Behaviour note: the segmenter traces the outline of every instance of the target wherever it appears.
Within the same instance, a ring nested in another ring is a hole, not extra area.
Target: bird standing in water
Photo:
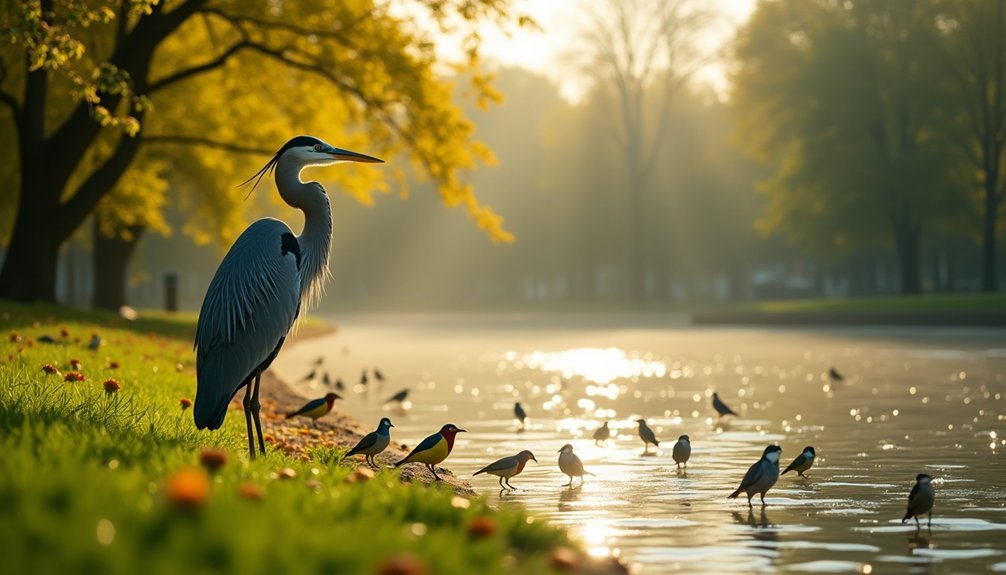
[[[585,470],[581,460],[573,451],[573,446],[570,444],[564,444],[559,451],[558,465],[562,473],[570,477],[570,482],[563,486],[572,486],[574,477],[580,477],[582,485],[584,474],[595,475]]]
[[[513,410],[514,416],[520,423],[521,428],[523,429],[525,425],[525,421],[527,416],[525,411],[520,402],[515,402]]]
[[[346,458],[359,454],[363,454],[367,463],[375,467],[378,467],[373,457],[384,451],[390,443],[390,428],[394,426],[389,418],[385,417],[380,420],[377,430],[369,433],[362,438],[350,451],[346,453]]]
[[[395,464],[396,468],[408,463],[422,463],[430,470],[436,480],[442,480],[437,474],[434,466],[439,464],[445,460],[453,449],[456,433],[467,431],[452,424],[446,424],[436,433],[427,437],[407,456]]]
[[[782,473],[783,475],[791,471],[796,471],[800,477],[807,478],[805,474],[813,465],[816,457],[816,453],[814,447],[810,446],[806,446],[800,455],[795,458],[786,468]]]
[[[736,416],[739,415],[729,407],[719,398],[718,393],[713,392],[712,405],[719,415],[721,417],[728,415],[732,415]]]
[[[593,438],[596,444],[600,444],[606,442],[611,436],[611,432],[609,426],[609,422],[605,421],[602,426],[595,430],[593,434]]]
[[[260,420],[259,392],[261,375],[275,359],[297,318],[317,301],[327,277],[332,230],[332,217],[329,199],[323,187],[318,182],[303,182],[299,177],[304,168],[348,161],[375,163],[383,160],[334,147],[315,137],[300,135],[287,142],[262,169],[245,183],[254,182],[252,189],[269,173],[275,173],[275,182],[281,198],[289,205],[304,212],[305,222],[302,234],[296,237],[287,224],[272,218],[259,219],[241,234],[222,261],[208,289],[200,311],[195,338],[197,389],[193,412],[197,429],[217,429],[223,424],[230,401],[240,389],[245,388],[243,403],[251,458],[256,454],[254,437],[257,433],[259,451],[265,452]]]
[[[749,507],[752,507],[751,500],[754,494],[760,494],[762,505],[766,505],[764,497],[767,492],[777,482],[779,475],[779,461],[783,448],[773,445],[765,447],[761,458],[749,468],[740,485],[728,498],[737,498],[740,493],[745,492],[748,498]]]
[[[909,519],[914,518],[918,529],[922,528],[921,527],[918,517],[924,514],[928,514],[928,528],[931,529],[932,510],[935,500],[935,489],[932,483],[932,476],[923,473],[917,475],[915,483],[909,495],[907,510],[905,515],[902,520],[902,523],[906,523]]]
[[[335,393],[328,393],[324,396],[310,401],[297,410],[286,414],[285,418],[290,419],[297,416],[302,416],[311,418],[315,426],[318,419],[330,413],[334,405],[334,401],[342,397]]]
[[[684,467],[687,468],[687,463],[690,457],[691,449],[689,435],[681,435],[678,440],[674,445],[672,451],[672,456],[678,468]]]
[[[644,441],[644,454],[649,452],[649,445],[652,444],[657,447],[659,447],[659,443],[652,429],[646,423],[645,419],[638,419],[635,421],[639,424],[638,431],[639,437]]]
[[[529,460],[537,461],[532,452],[528,450],[524,450],[516,455],[502,458],[486,466],[473,474],[473,477],[483,473],[495,475],[499,477],[499,484],[502,489],[517,489],[510,484],[509,479],[521,473]]]
[[[394,402],[400,405],[408,398],[410,391],[409,389],[403,389],[389,398],[385,403],[389,403]]]
[[[838,383],[844,381],[844,376],[838,372],[836,368],[832,367],[829,370],[828,374],[831,381]]]

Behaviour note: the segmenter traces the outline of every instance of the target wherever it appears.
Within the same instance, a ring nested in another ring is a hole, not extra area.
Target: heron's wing
[[[919,493],[919,484],[917,481],[910,492],[909,497],[909,506],[911,506],[913,501]]]
[[[518,466],[519,462],[515,456],[508,456],[500,459],[486,466],[474,474],[475,475],[483,473],[491,473],[499,471],[502,471],[514,468]]]
[[[784,474],[797,468],[803,465],[806,461],[806,456],[802,453],[794,459],[786,468],[783,472]]]
[[[751,486],[757,483],[761,478],[764,473],[764,467],[761,465],[762,461],[760,460],[751,466],[745,475],[738,489],[740,491],[744,491]]]
[[[300,252],[296,239],[287,225],[275,219],[262,219],[251,225],[236,241],[221,263],[208,289],[199,315],[195,343],[197,354],[197,393],[193,411],[197,427],[215,429],[222,424],[230,399],[256,369],[271,360],[291,328],[299,312],[300,292],[299,272]]]
[[[378,432],[370,432],[361,439],[359,443],[346,454],[347,457],[364,451],[372,447],[377,442]]]

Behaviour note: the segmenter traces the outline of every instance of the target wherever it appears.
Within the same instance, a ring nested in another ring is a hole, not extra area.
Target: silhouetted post
[[[165,289],[165,307],[166,311],[174,312],[178,310],[178,278],[177,274],[170,273],[164,275]]]

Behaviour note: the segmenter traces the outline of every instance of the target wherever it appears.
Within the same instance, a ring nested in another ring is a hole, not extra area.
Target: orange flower
[[[20,343],[23,339],[21,335],[13,331],[10,335],[10,342],[16,343]]]
[[[121,366],[120,365],[117,361],[110,361],[108,364],[108,369],[117,369]]]
[[[203,506],[208,498],[210,490],[210,479],[203,470],[189,468],[175,472],[168,480],[166,488],[166,494],[170,502],[174,505],[181,508],[194,509]]]
[[[108,379],[103,382],[103,386],[106,394],[110,395],[118,392],[121,388],[121,384],[117,380],[113,379]]]
[[[70,382],[75,381],[79,382],[86,380],[85,375],[77,371],[69,371],[64,376],[64,381]]]
[[[61,328],[60,333],[61,337],[66,338],[70,337],[69,336],[69,333],[67,329],[65,328]]]
[[[182,410],[184,411],[188,409],[192,406],[192,401],[189,399],[184,397],[179,400],[181,407]]]
[[[79,359],[73,358],[75,359],[71,359],[69,363],[72,369],[76,370],[80,370],[82,366],[82,365]]]
[[[238,486],[238,493],[240,497],[250,500],[255,501],[261,500],[264,496],[264,490],[256,484],[249,482],[244,482]]]
[[[376,567],[375,572],[378,575],[427,575],[429,571],[424,562],[419,558],[414,555],[407,553],[398,553],[385,560]]]
[[[41,369],[48,374],[52,374],[61,375],[61,372],[56,367],[51,364],[44,364]]]
[[[552,568],[559,571],[571,571],[576,569],[578,562],[577,554],[571,549],[567,547],[557,547],[552,552],[549,558],[549,563]]]
[[[215,471],[223,467],[228,461],[228,456],[226,452],[211,448],[203,448],[200,452],[199,459],[201,464],[210,471]]]
[[[468,526],[468,534],[473,538],[482,538],[492,536],[497,530],[497,526],[492,518],[485,516],[479,516],[472,519]]]

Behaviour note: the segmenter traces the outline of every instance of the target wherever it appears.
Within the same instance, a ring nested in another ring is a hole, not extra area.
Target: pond
[[[292,347],[281,356],[275,369],[287,382],[301,379],[316,356],[325,355],[325,369],[351,387],[342,407],[370,426],[386,415],[395,423],[392,437],[411,446],[449,421],[465,429],[445,465],[499,505],[521,505],[535,516],[569,528],[594,555],[618,555],[637,573],[791,572],[932,573],[1006,571],[1006,332],[997,330],[857,328],[827,329],[691,328],[670,317],[611,315],[366,315],[330,318],[340,332]],[[805,480],[790,472],[768,493],[766,507],[727,497],[769,443],[783,446],[783,467],[810,444],[819,457]],[[931,530],[900,524],[916,473],[933,475],[937,494]],[[537,456],[512,483],[518,490],[501,493],[495,477],[471,474],[493,460],[528,448]],[[592,475],[572,488],[557,468],[557,450],[570,442]],[[674,442],[682,433],[691,436],[692,454],[686,471],[678,471],[670,453]],[[659,450],[644,455],[634,420],[645,417],[661,442]],[[719,418],[709,402],[715,390],[740,416]],[[609,419],[614,436],[606,445],[594,445],[592,430]],[[359,385],[361,371],[380,368],[385,380]],[[513,417],[513,402],[521,401],[529,416],[523,430]],[[411,391],[404,409],[384,400],[405,387]],[[831,366],[845,376],[840,383],[827,376]]]

